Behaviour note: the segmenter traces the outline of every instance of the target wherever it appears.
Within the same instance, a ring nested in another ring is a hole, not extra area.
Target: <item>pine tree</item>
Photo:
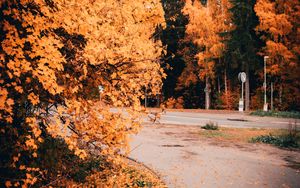
[[[249,111],[250,91],[250,84],[253,80],[252,77],[257,73],[256,71],[262,67],[262,62],[259,58],[257,54],[261,46],[261,42],[253,29],[258,25],[258,19],[253,9],[256,1],[254,0],[231,0],[232,8],[230,8],[232,15],[232,21],[235,27],[233,31],[229,32],[230,38],[227,42],[228,47],[226,55],[226,61],[230,63],[231,70],[230,72],[231,76],[230,80],[237,80],[238,72],[244,71],[247,75],[246,86],[245,91],[246,95],[245,100],[245,109]]]
[[[161,39],[163,43],[167,48],[166,54],[164,54],[164,65],[165,71],[167,75],[166,79],[164,80],[163,89],[164,97],[166,97],[166,101],[168,98],[175,97],[175,98],[183,94],[179,92],[180,91],[175,90],[178,77],[179,77],[185,65],[185,62],[182,56],[181,52],[184,47],[181,43],[181,41],[184,37],[185,33],[185,26],[188,20],[186,16],[181,13],[183,7],[186,1],[182,0],[173,1],[175,0],[162,0],[163,7],[165,12],[166,28],[162,32]]]

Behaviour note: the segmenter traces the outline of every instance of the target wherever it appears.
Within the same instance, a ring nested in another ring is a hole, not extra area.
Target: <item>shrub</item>
[[[220,96],[221,102],[222,100],[222,105],[221,105],[223,109],[231,110],[235,109],[236,105],[237,104],[239,103],[235,100],[239,97],[236,97],[236,95],[233,91],[229,90],[228,91],[226,94],[225,92]]]
[[[180,97],[176,99],[172,97],[170,98],[168,98],[166,102],[165,100],[165,107],[171,109],[182,109],[184,108],[183,104],[184,106],[184,102],[183,97]]]
[[[200,127],[203,129],[208,130],[218,130],[219,128],[217,123],[214,124],[213,122],[210,122],[208,123],[204,126]]]
[[[286,135],[275,136],[270,134],[271,135],[263,135],[258,137],[252,138],[251,142],[260,142],[274,145],[279,147],[292,148],[299,148],[298,140],[293,137]]]
[[[290,125],[286,133],[278,135],[271,135],[273,134],[259,136],[251,139],[251,142],[258,142],[275,145],[276,146],[286,148],[298,148],[300,147],[299,140],[299,132],[297,129],[296,123],[294,126]]]

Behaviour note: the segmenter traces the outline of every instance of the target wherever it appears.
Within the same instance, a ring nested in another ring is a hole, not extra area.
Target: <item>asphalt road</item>
[[[268,128],[281,129],[285,129],[289,127],[289,125],[295,125],[295,122],[298,126],[298,130],[300,128],[299,124],[300,120],[288,118],[263,117],[255,116],[251,116],[246,113],[242,113],[231,111],[211,111],[207,112],[203,111],[199,112],[180,112],[168,111],[161,114],[161,117],[158,121],[159,123],[164,124],[181,125],[200,126],[204,125],[209,122],[217,123],[220,126],[226,127],[247,128]],[[153,116],[153,112],[150,111],[149,116]],[[145,118],[146,121],[149,121],[149,118]]]

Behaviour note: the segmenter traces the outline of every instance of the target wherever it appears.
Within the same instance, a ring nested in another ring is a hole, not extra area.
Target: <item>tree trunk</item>
[[[227,76],[227,72],[225,68],[224,75],[224,87],[225,97],[225,101],[224,102],[226,107],[224,108],[229,109],[231,109],[227,106],[229,106],[229,102],[228,89]]]
[[[209,80],[208,76],[206,76],[206,80],[205,95],[205,109],[209,109],[210,107],[210,87]]]
[[[225,68],[224,76],[224,80],[225,94],[227,95],[228,90],[227,85],[227,73]]]
[[[279,97],[279,101],[280,107],[282,104],[282,94],[283,88],[282,84],[280,84]]]
[[[147,89],[145,87],[145,108],[147,108]]]
[[[249,73],[249,69],[247,65],[246,75],[247,75],[246,79],[245,88],[245,111],[249,111],[250,101],[250,84],[249,77],[250,79]]]
[[[220,82],[219,75],[218,77],[218,93],[220,94],[221,93]]]

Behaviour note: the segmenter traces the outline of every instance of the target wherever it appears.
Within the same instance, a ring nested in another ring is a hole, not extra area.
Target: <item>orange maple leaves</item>
[[[119,1],[114,0],[106,1],[69,1],[55,0],[52,5],[49,1],[37,0],[32,1],[22,0],[20,1],[1,1],[0,5],[4,15],[2,26],[4,35],[1,44],[3,51],[0,52],[0,122],[8,125],[12,124],[15,118],[23,119],[17,126],[6,126],[21,132],[22,140],[20,135],[13,135],[20,139],[18,144],[34,158],[39,157],[37,151],[39,144],[43,142],[43,132],[57,138],[63,139],[70,149],[82,159],[87,157],[89,145],[93,145],[103,154],[109,155],[112,160],[117,156],[120,150],[127,147],[128,134],[134,132],[139,128],[140,98],[144,93],[142,88],[149,87],[154,93],[161,90],[163,71],[158,60],[163,49],[161,42],[151,39],[156,26],[164,23],[163,10],[159,0]],[[21,165],[20,156],[16,153],[13,161],[19,161],[22,168],[26,173],[22,184],[26,185],[33,184],[37,181],[29,166]],[[110,106],[130,107],[126,116],[121,112],[115,113],[110,111]],[[98,93],[98,85],[103,86],[104,90],[101,94],[102,99],[101,103],[97,103],[98,97],[92,96],[91,92]],[[7,181],[6,185],[11,186],[14,182]]]

